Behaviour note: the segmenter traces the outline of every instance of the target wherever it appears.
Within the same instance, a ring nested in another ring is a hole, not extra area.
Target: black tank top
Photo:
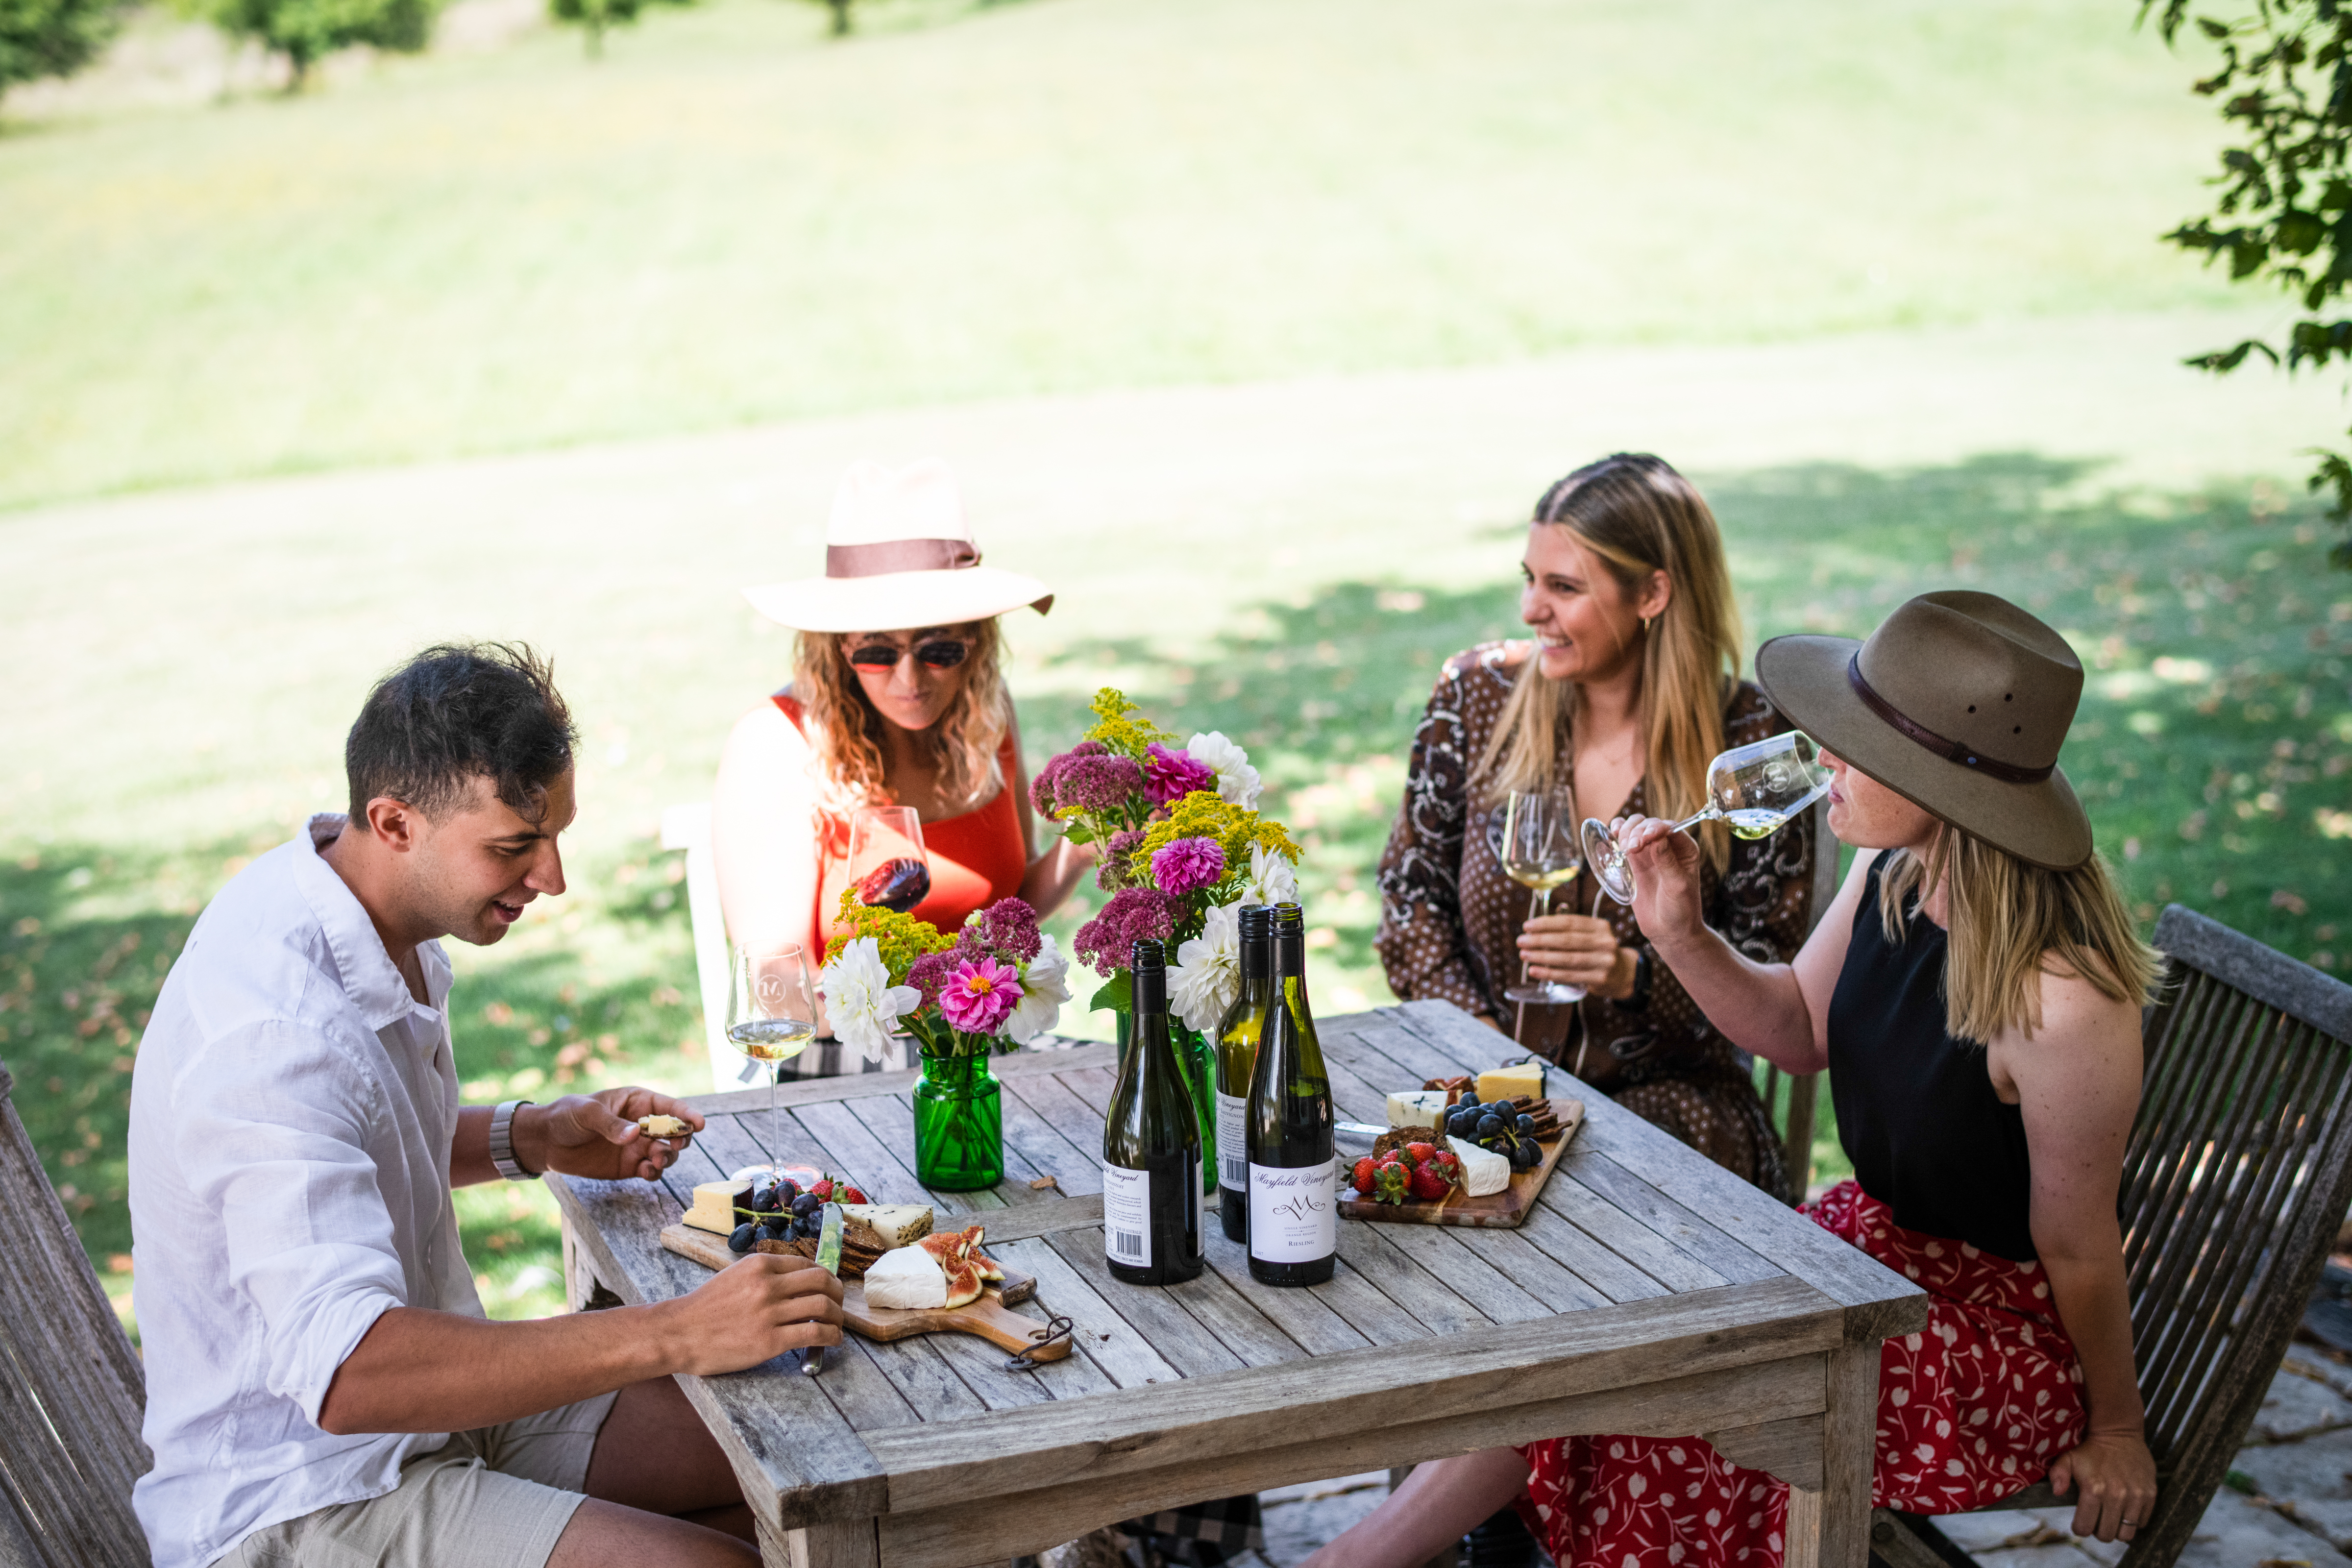
[[[2024,1262],[2037,1258],[2030,1229],[2030,1165],[2021,1109],[2000,1101],[1989,1078],[1985,1047],[1954,1038],[1945,1028],[1947,932],[1914,909],[1900,944],[1885,940],[1877,906],[1884,857],[1872,865],[1830,1008],[1827,1039],[1832,1096],[1842,1142],[1864,1192],[1889,1205],[1895,1225],[1927,1235],[1963,1241],[2000,1257]]]

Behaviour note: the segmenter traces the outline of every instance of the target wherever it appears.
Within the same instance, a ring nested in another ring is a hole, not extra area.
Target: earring
[[[1654,616],[1643,616],[1641,620],[1641,626],[1645,635],[1649,632]]]

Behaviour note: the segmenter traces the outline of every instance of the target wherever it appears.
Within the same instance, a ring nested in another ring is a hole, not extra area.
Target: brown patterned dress
[[[1740,1052],[1714,1028],[1643,940],[1631,909],[1607,899],[1588,876],[1554,899],[1554,912],[1597,913],[1611,923],[1620,945],[1650,953],[1648,1002],[1639,1009],[1594,995],[1574,1005],[1518,1007],[1500,998],[1521,972],[1516,942],[1534,895],[1505,876],[1489,841],[1486,812],[1471,799],[1467,776],[1483,752],[1528,648],[1526,643],[1489,643],[1447,661],[1415,734],[1402,805],[1379,868],[1383,916],[1376,943],[1391,989],[1402,999],[1441,998],[1519,1030],[1517,1038],[1760,1188],[1789,1200],[1786,1164]],[[1812,818],[1811,815],[1761,842],[1733,841],[1725,872],[1702,860],[1702,892],[1708,922],[1745,954],[1766,963],[1790,961],[1808,932],[1812,876]],[[1727,746],[1738,746],[1791,728],[1751,683],[1731,685],[1724,713]],[[1648,813],[1645,779],[1635,784],[1622,813]]]

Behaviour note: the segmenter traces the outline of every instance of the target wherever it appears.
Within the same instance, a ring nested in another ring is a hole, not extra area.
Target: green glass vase
[[[990,1068],[990,1053],[981,1051],[960,1055],[922,1055],[921,1077],[913,1092],[917,1180],[926,1188],[943,1191],[971,1191],[994,1187],[1003,1177],[1002,1089]]]

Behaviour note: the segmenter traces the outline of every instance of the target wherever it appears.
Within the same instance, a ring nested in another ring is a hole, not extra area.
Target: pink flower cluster
[[[953,948],[923,955],[911,965],[905,983],[921,991],[924,1006],[938,1006],[957,1029],[970,1028],[956,1017],[955,1006],[968,1006],[964,1002],[950,1003],[984,965],[993,965],[1014,983],[1003,1009],[987,1027],[968,1032],[992,1032],[1020,996],[1017,964],[1036,958],[1044,941],[1034,908],[1018,898],[1005,898],[982,910],[976,920],[959,931]]]
[[[1206,837],[1188,837],[1172,841],[1153,854],[1150,862],[1152,879],[1161,892],[1177,898],[1214,885],[1224,876],[1225,857],[1221,845]]]
[[[1032,805],[1041,815],[1055,816],[1074,812],[1098,813],[1118,808],[1146,788],[1145,771],[1130,759],[1113,753],[1099,742],[1084,742],[1071,751],[1051,759],[1032,783]]]
[[[1104,891],[1115,891],[1129,885],[1132,879],[1128,871],[1132,853],[1145,837],[1145,829],[1121,829],[1104,841],[1097,873],[1097,886]]]
[[[992,1034],[1011,1014],[1023,994],[1018,970],[990,955],[963,961],[948,978],[939,995],[939,1009],[952,1027],[968,1034]]]
[[[1151,742],[1146,748],[1148,759],[1143,767],[1150,797],[1157,805],[1165,805],[1196,791],[1213,791],[1217,787],[1215,772],[1181,750],[1171,750],[1159,742]]]
[[[1175,908],[1167,895],[1153,888],[1131,888],[1117,892],[1094,918],[1080,927],[1073,939],[1076,955],[1107,978],[1129,966],[1133,942],[1144,938],[1170,941],[1173,933]]]

